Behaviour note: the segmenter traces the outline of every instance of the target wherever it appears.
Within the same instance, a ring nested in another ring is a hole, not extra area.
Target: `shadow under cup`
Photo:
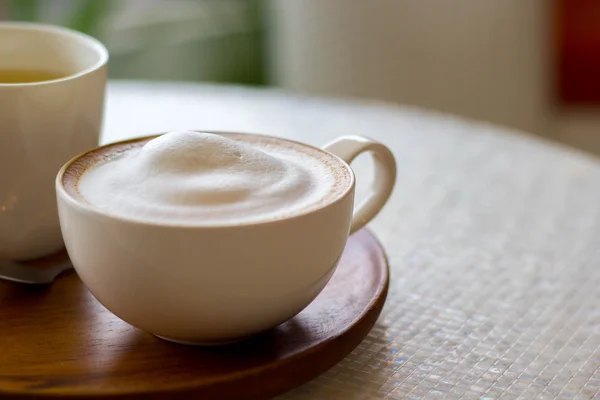
[[[96,39],[72,30],[48,25],[9,22],[0,24],[0,259],[22,260],[39,258],[60,251],[64,246],[58,218],[54,181],[56,174],[63,164],[73,157],[98,145],[103,116],[107,74],[108,53],[105,47]],[[35,80],[36,76],[49,78],[51,80]]]

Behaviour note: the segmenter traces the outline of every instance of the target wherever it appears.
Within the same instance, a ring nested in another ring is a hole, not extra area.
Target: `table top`
[[[320,377],[280,397],[287,400],[418,399],[422,398],[467,399],[477,398],[494,399],[591,399],[600,397],[600,160],[517,132],[485,124],[373,101],[318,99],[273,90],[178,83],[110,82],[103,143],[158,132],[182,129],[233,130],[264,133],[296,139],[319,146],[343,134],[363,134],[383,142],[393,150],[398,164],[397,187],[387,205],[369,226],[385,246],[391,265],[390,293],[380,319],[370,334],[350,356]],[[357,174],[357,198],[364,192],[371,168],[368,158],[358,159],[353,165]]]

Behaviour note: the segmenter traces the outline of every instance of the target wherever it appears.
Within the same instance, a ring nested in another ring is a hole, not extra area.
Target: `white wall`
[[[547,68],[551,65],[547,52],[551,38],[548,34],[549,8],[552,2],[540,0],[275,0],[271,4],[271,76],[273,83],[289,89],[325,95],[360,96],[373,97],[458,114],[470,118],[481,119],[531,132],[552,135],[553,129],[548,104],[550,85]]]

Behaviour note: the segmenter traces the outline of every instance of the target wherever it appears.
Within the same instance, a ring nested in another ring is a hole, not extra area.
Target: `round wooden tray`
[[[42,288],[0,281],[0,398],[66,398],[144,398],[261,399],[287,391],[326,371],[350,353],[369,332],[379,315],[385,301],[389,279],[387,262],[383,250],[375,238],[368,231],[363,230],[351,236],[338,268],[327,287],[304,311],[278,327],[241,343],[219,347],[190,347],[167,342],[134,328],[117,318],[96,301],[73,272],[62,276],[50,287]]]

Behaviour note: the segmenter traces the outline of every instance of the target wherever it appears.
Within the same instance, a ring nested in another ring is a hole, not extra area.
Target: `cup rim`
[[[41,86],[73,80],[77,78],[91,73],[100,69],[108,63],[109,57],[109,52],[103,43],[97,39],[87,34],[68,28],[51,24],[30,22],[12,21],[0,21],[0,31],[7,30],[37,31],[58,34],[79,41],[95,51],[99,55],[99,60],[91,66],[69,75],[60,78],[35,82],[13,83],[0,83],[0,88]]]
[[[250,135],[283,141],[315,150],[335,159],[348,173],[350,180],[346,188],[333,198],[316,207],[301,211],[289,216],[261,221],[243,222],[229,224],[223,223],[192,224],[188,225],[175,222],[161,222],[132,218],[110,212],[88,203],[75,199],[66,189],[63,182],[64,175],[75,162],[93,153],[112,146],[138,142],[152,139],[169,132],[161,132],[108,143],[94,148],[77,155],[65,163],[58,172],[55,181],[55,188],[58,196],[67,203],[69,207],[74,208],[78,211],[88,215],[110,219],[116,222],[159,228],[168,229],[213,230],[263,226],[284,223],[302,218],[322,211],[343,201],[354,192],[355,184],[355,173],[348,163],[336,155],[316,146],[295,140],[266,134],[239,131],[201,130],[195,129],[191,131],[219,134]]]

